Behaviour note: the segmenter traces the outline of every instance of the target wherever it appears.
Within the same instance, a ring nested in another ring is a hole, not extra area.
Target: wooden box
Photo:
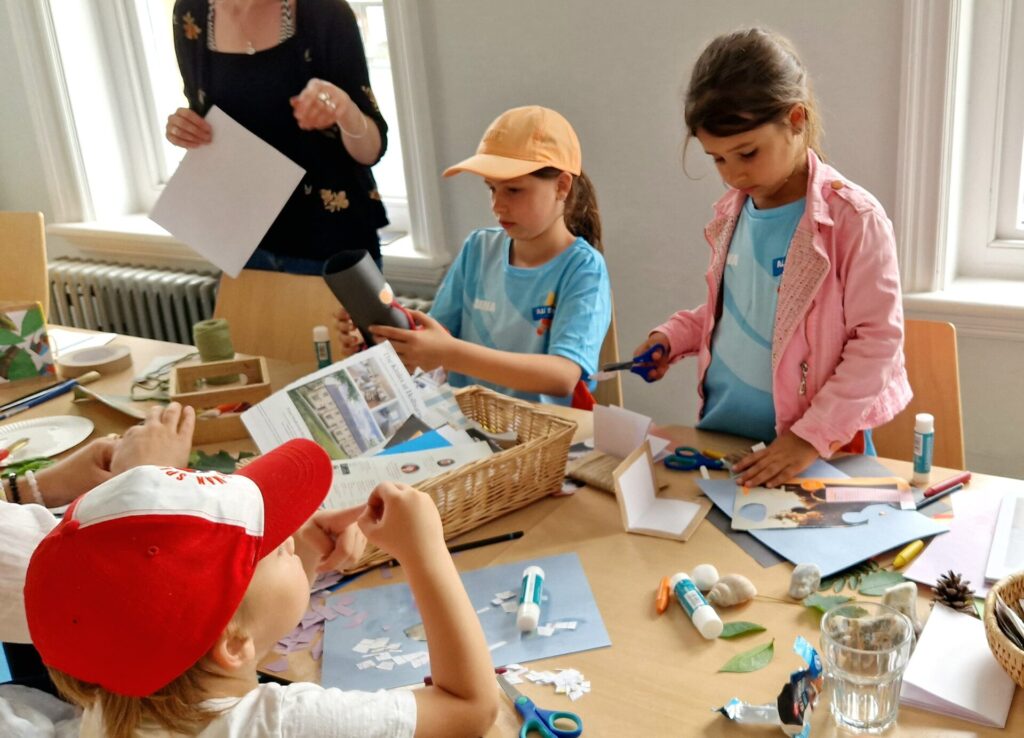
[[[245,359],[236,359],[177,366],[173,367],[170,375],[169,388],[170,399],[194,408],[198,416],[203,411],[223,405],[247,402],[254,405],[272,393],[265,358],[257,356]],[[238,412],[224,416],[211,418],[197,418],[193,439],[193,445],[249,438]],[[240,379],[232,385],[208,385],[205,379],[238,373]]]

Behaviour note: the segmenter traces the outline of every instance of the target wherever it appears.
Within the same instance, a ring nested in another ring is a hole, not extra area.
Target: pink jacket
[[[777,434],[790,430],[809,442],[826,458],[851,440],[857,431],[886,423],[905,407],[912,396],[903,361],[903,316],[893,228],[882,207],[870,193],[842,178],[839,172],[808,151],[809,177],[805,210],[791,243],[780,285],[772,342],[773,393]],[[697,309],[679,311],[656,329],[669,337],[671,361],[697,354],[701,411],[703,406],[703,384],[711,358],[711,340],[720,311],[719,294],[732,235],[746,197],[737,190],[731,190],[715,204],[715,217],[704,230],[713,255],[706,276],[708,301]]]

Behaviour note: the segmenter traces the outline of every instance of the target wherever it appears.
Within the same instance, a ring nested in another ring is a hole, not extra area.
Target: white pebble
[[[700,591],[705,592],[709,591],[719,580],[719,573],[713,564],[701,564],[693,568],[691,574],[691,578],[695,585]]]

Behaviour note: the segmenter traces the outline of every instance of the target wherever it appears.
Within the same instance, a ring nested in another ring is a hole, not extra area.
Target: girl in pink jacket
[[[828,457],[840,449],[864,450],[864,432],[889,421],[908,404],[911,394],[903,362],[903,318],[893,228],[878,200],[822,161],[819,151],[820,125],[806,70],[787,39],[757,27],[720,36],[709,44],[695,64],[685,99],[685,123],[713,161],[729,190],[715,205],[715,216],[704,231],[711,250],[707,302],[694,310],[681,310],[655,329],[633,353],[638,357],[652,349],[649,360],[637,366],[650,382],[660,379],[674,362],[691,355],[698,356],[700,406],[698,428],[726,432],[770,442],[765,449],[750,454],[734,466],[742,485],[775,487],[806,468],[817,456]]]

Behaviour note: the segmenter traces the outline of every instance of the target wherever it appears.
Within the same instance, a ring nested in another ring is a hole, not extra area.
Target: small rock
[[[715,566],[708,564],[701,564],[692,569],[691,578],[697,588],[703,592],[708,592],[719,580],[719,574]]]
[[[917,617],[916,602],[918,594],[916,582],[906,581],[888,588],[884,593],[882,599],[882,604],[890,607],[908,616],[913,626],[916,635],[920,635],[923,626]]]
[[[819,567],[815,564],[799,564],[794,570],[791,576],[791,581],[788,593],[790,597],[799,600],[803,599],[817,591],[821,581],[821,572]]]

